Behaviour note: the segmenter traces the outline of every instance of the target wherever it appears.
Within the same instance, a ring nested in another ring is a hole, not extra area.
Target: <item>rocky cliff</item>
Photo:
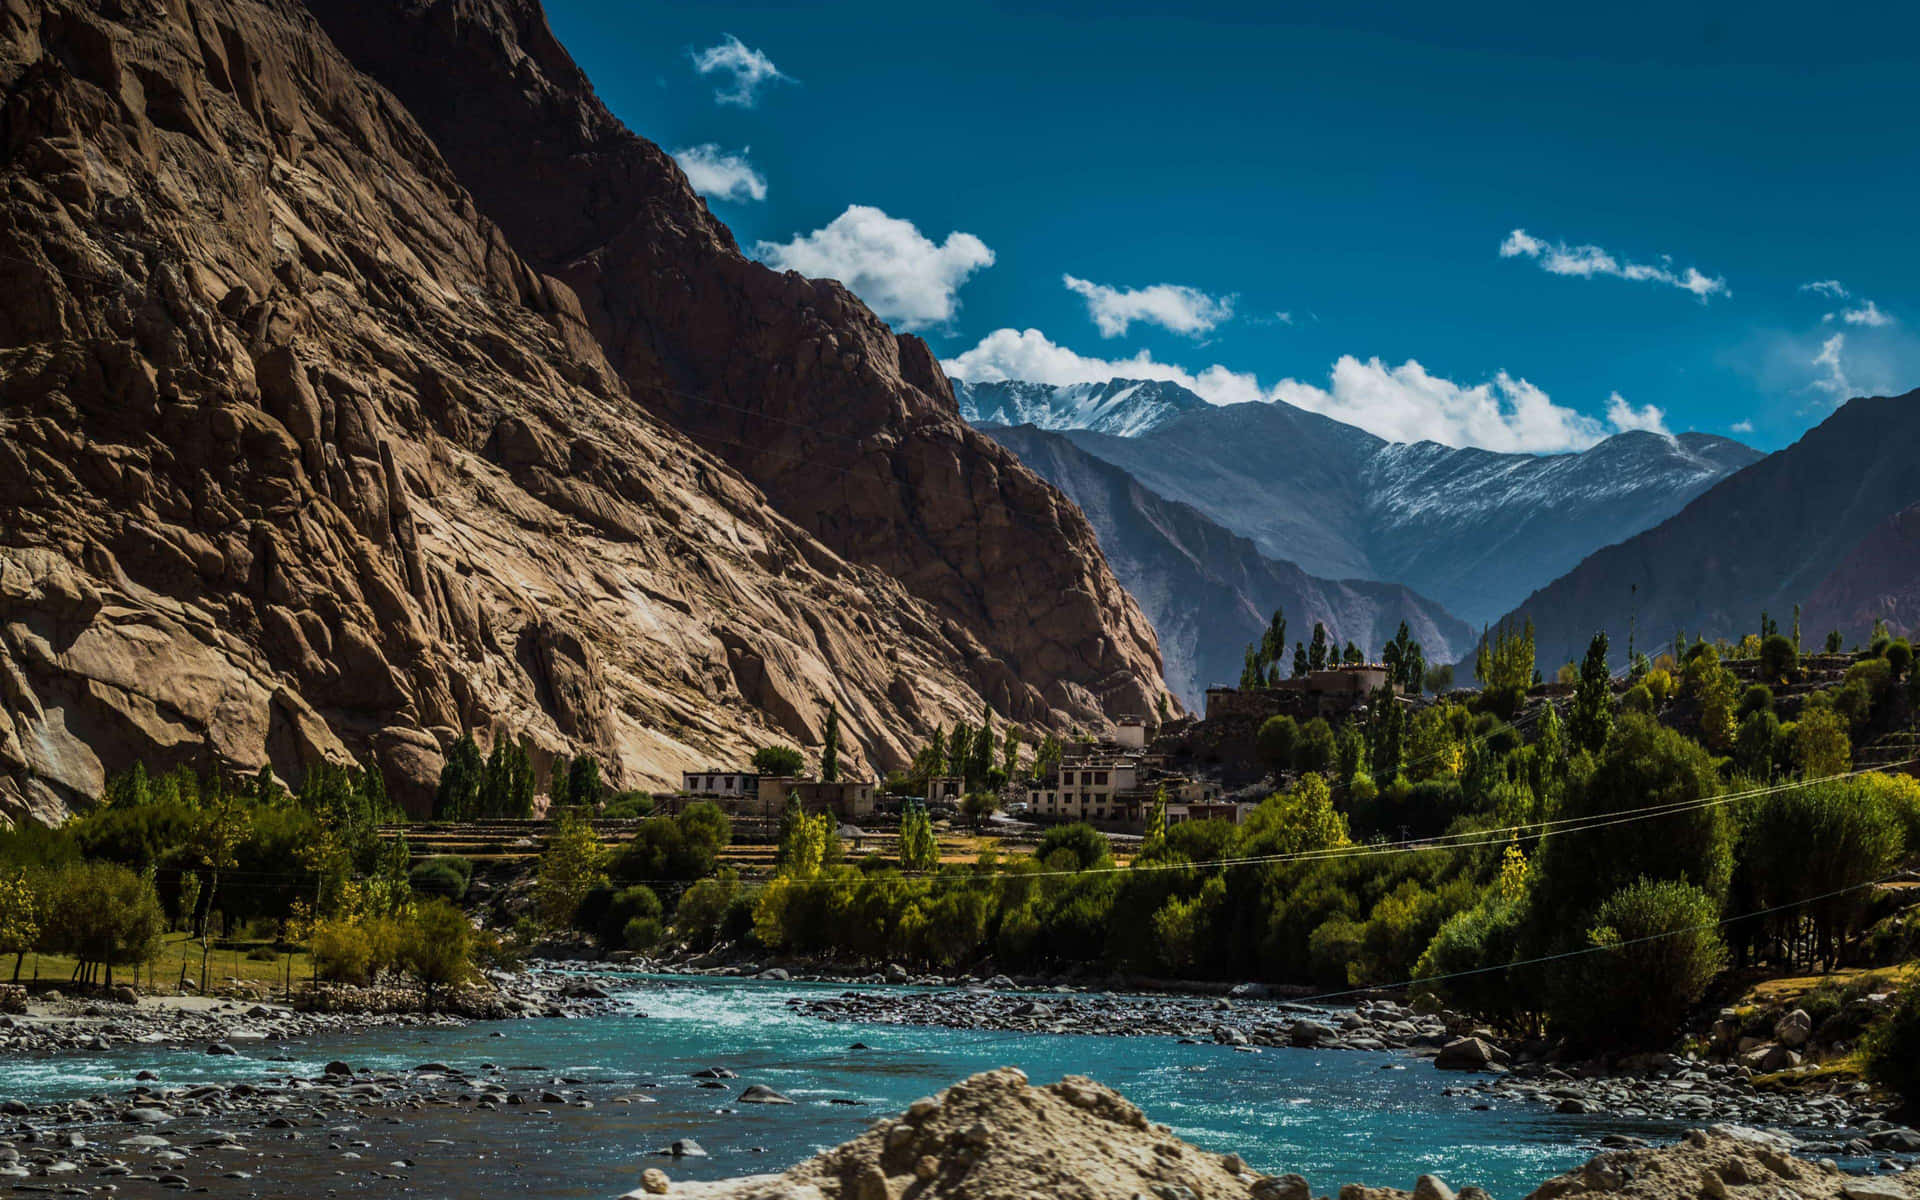
[[[1043,596],[1026,670],[1084,680],[1050,705],[962,624],[873,567],[849,562],[775,510],[737,471],[647,415],[603,354],[575,292],[519,255],[403,107],[350,63],[294,0],[0,0],[0,631],[0,812],[54,819],[132,761],[274,770],[295,782],[315,758],[374,760],[403,801],[428,796],[446,744],[464,728],[529,734],[543,752],[596,752],[617,782],[646,787],[776,738],[816,746],[828,704],[839,704],[854,757],[882,767],[903,761],[922,730],[979,710],[982,681],[1003,714],[1062,722],[1127,695],[1126,670],[1158,687],[1150,640],[1129,634],[1133,611],[1097,564],[1079,602],[1049,593],[1063,567],[980,559],[1000,605]],[[979,488],[1037,491],[1023,471],[955,449]],[[1005,532],[1005,513],[941,508],[956,540],[974,523]],[[888,455],[880,433],[872,464],[910,480],[934,458]],[[783,342],[790,367],[829,353],[828,339]],[[769,276],[772,287],[831,298],[838,290]],[[1085,525],[1043,488],[1061,532]]]
[[[480,204],[533,265],[566,281],[581,298],[589,325],[636,399],[759,484],[778,509],[845,558],[881,569],[987,647],[970,680],[998,709],[1027,722],[1064,710],[1082,719],[1153,712],[1165,691],[1153,629],[1108,569],[1088,523],[1061,495],[960,419],[949,385],[925,342],[894,333],[839,283],[774,272],[742,255],[666,153],[613,118],[551,32],[535,0],[312,0],[311,7],[349,57],[401,97]]]

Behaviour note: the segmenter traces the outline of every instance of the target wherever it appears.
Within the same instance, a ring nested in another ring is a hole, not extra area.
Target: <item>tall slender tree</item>
[[[1611,732],[1613,717],[1610,671],[1607,663],[1608,639],[1605,631],[1596,633],[1591,641],[1581,668],[1572,706],[1570,730],[1576,746],[1598,755],[1604,748]]]
[[[836,782],[839,778],[839,765],[840,733],[837,706],[830,703],[823,739],[823,743],[820,758],[820,775],[823,782]]]

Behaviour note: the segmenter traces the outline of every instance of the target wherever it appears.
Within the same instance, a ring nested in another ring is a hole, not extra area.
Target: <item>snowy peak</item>
[[[1209,407],[1206,401],[1190,390],[1169,382],[1119,379],[1068,385],[1054,385],[1021,381],[968,382],[954,378],[952,385],[962,418],[974,425],[1014,426],[1031,425],[1047,430],[1083,430],[1125,437],[1139,436],[1159,427],[1186,412]]]

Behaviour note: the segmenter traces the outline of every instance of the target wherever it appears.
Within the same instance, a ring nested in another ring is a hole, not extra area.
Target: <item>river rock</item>
[[[1479,1037],[1463,1037],[1452,1040],[1441,1047],[1433,1060],[1437,1069],[1450,1070],[1477,1071],[1504,1064],[1508,1057],[1506,1052]]]
[[[1774,1040],[1781,1045],[1790,1048],[1797,1048],[1804,1045],[1810,1039],[1813,1029],[1813,1023],[1809,1014],[1802,1009],[1796,1008],[1783,1015],[1774,1027]]]
[[[736,1098],[738,1103],[785,1105],[794,1104],[792,1100],[773,1089],[764,1085],[755,1084],[748,1087]]]

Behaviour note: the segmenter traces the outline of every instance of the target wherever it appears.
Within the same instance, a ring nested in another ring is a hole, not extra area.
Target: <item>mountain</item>
[[[1352,426],[1276,401],[1190,408],[1136,436],[1121,437],[1085,430],[1062,431],[1081,449],[1120,467],[1162,496],[1192,505],[1226,528],[1252,539],[1263,553],[1323,577],[1389,580],[1404,584],[1475,625],[1485,624],[1598,548],[1656,524],[1726,475],[1759,459],[1759,453],[1730,439],[1691,433],[1672,438],[1645,432],[1621,433],[1583,452],[1552,455],[1508,454],[1432,443],[1393,444]]]
[[[1819,631],[1838,629],[1852,642],[1865,643],[1877,619],[1884,620],[1896,635],[1920,635],[1920,504],[1896,512],[1860,541],[1816,588],[1803,613],[1803,628]]]
[[[841,284],[773,270],[741,254],[730,232],[710,214],[669,155],[615,119],[550,31],[535,0],[312,0],[310,7],[345,54],[404,102],[484,212],[536,269],[563,280],[579,298],[589,327],[635,400],[755,483],[776,508],[841,557],[882,570],[986,650],[970,669],[970,682],[1000,711],[1018,721],[1042,723],[1061,713],[1095,725],[1112,716],[1153,712],[1165,691],[1152,627],[1113,577],[1083,516],[1018,460],[961,420],[947,380],[923,340],[894,333]]]
[[[1592,554],[1574,569],[1526,598],[1513,615],[1534,619],[1539,661],[1548,666],[1581,655],[1595,630],[1607,630],[1616,648],[1623,648],[1635,612],[1641,645],[1665,643],[1678,630],[1711,638],[1755,632],[1764,609],[1785,627],[1793,606],[1824,593],[1825,621],[1858,622],[1842,601],[1909,578],[1907,562],[1873,563],[1875,554],[1901,552],[1912,526],[1892,519],[1920,500],[1920,390],[1902,396],[1852,399],[1793,444],[1721,481],[1656,527]],[[1812,606],[1802,619],[1803,639],[1814,643],[1825,633]],[[1848,564],[1857,546],[1867,561]]]
[[[675,785],[681,768],[738,759],[769,740],[818,747],[828,705],[838,705],[855,769],[901,765],[930,728],[995,708],[1058,728],[1101,720],[1101,702],[1147,705],[1160,685],[1150,628],[1109,574],[1084,520],[1059,494],[959,423],[936,372],[835,287],[761,273],[788,310],[757,315],[762,327],[733,351],[742,388],[774,367],[848,384],[851,358],[872,356],[852,407],[891,406],[862,454],[899,502],[927,493],[904,540],[953,554],[904,581],[783,515],[763,489],[634,398],[634,341],[603,340],[606,305],[537,267],[481,208],[412,113],[347,59],[295,0],[204,0],[168,6],[10,0],[0,7],[0,86],[8,97],[0,163],[0,813],[54,821],[130,764],[273,771],[295,785],[316,760],[372,762],[415,811],[430,799],[445,747],[464,730],[531,738],[538,758],[590,751],[618,786]],[[439,40],[448,66],[478,57],[499,70],[458,78],[475,121],[544,97],[537,63],[563,58],[533,7],[500,24],[501,7],[412,5],[394,33]],[[723,238],[669,162],[634,139],[627,190],[604,194],[518,143],[543,125],[489,124],[500,158],[591,214],[616,205],[645,228],[681,219],[714,243]],[[654,261],[679,290],[731,286],[710,263]],[[959,540],[971,529],[980,588],[962,588]],[[656,312],[663,355],[685,316]],[[847,493],[887,490],[822,471]],[[939,585],[962,594],[939,604],[919,594]]]
[[[1206,401],[1192,391],[1168,382],[1118,379],[1095,383],[1054,385],[1017,381],[971,383],[956,379],[950,381],[961,416],[975,426],[1008,426],[1031,425],[1044,430],[1082,430],[1128,437],[1146,433],[1183,413],[1208,406]]]
[[[1475,630],[1402,585],[1353,580],[1335,581],[1312,577],[1293,564],[1263,556],[1249,539],[1232,534],[1191,506],[1161,498],[1123,470],[1082,450],[1066,435],[1024,426],[989,430],[993,436],[1070,497],[1093,524],[1111,566],[1153,622],[1159,636],[1168,684],[1189,707],[1198,709],[1210,684],[1232,684],[1239,679],[1245,646],[1261,637],[1275,608],[1285,611],[1293,639],[1307,641],[1315,620],[1324,622],[1338,645],[1350,640],[1373,652],[1384,646],[1404,620],[1432,662],[1448,662],[1465,655],[1474,643]]]

